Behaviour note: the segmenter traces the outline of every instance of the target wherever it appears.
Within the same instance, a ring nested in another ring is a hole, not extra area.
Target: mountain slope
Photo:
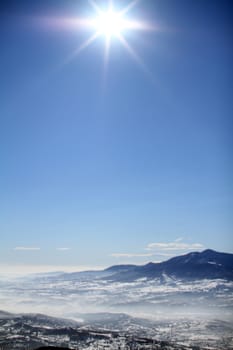
[[[209,249],[202,252],[192,252],[185,255],[175,257],[160,263],[151,263],[141,266],[132,265],[118,266],[120,267],[114,266],[107,270],[113,273],[105,278],[112,280],[125,281],[130,281],[141,278],[158,278],[163,279],[165,275],[172,278],[187,279],[222,279],[233,280],[233,254],[217,252]]]
[[[68,273],[63,273],[59,275],[47,277],[41,279],[59,281],[83,281],[98,280],[98,279],[111,281],[130,282],[141,278],[152,279],[160,279],[161,283],[166,282],[169,278],[170,282],[174,279],[186,280],[219,279],[224,279],[229,281],[233,281],[233,254],[219,252],[208,249],[201,252],[191,252],[187,254],[175,257],[160,263],[155,263],[151,262],[144,265],[114,265],[104,270],[94,271],[88,271]]]

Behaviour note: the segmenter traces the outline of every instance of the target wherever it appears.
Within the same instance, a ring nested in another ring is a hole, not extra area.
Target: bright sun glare
[[[105,67],[108,65],[110,50],[112,41],[118,41],[126,50],[130,55],[143,70],[148,73],[148,71],[141,59],[127,40],[127,34],[132,31],[153,31],[155,28],[144,21],[138,20],[129,15],[129,12],[137,5],[140,0],[126,1],[126,6],[122,9],[115,9],[113,0],[108,0],[107,7],[101,8],[95,0],[89,0],[88,2],[92,9],[92,14],[87,18],[81,18],[77,17],[73,18],[63,18],[61,21],[57,20],[54,21],[55,25],[59,24],[65,28],[71,29],[71,28],[80,30],[81,29],[91,31],[91,35],[74,51],[66,61],[67,62],[71,61],[85,49],[97,40],[98,38],[103,37],[105,42],[104,47],[104,61]]]
[[[106,11],[108,12],[104,12],[100,14],[94,22],[94,25],[96,29],[100,34],[104,34],[107,37],[119,36],[122,33],[126,26],[126,23],[120,14],[111,10]]]

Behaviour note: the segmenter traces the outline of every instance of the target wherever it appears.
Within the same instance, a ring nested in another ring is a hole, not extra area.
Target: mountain
[[[233,254],[217,252],[209,249],[202,252],[192,252],[185,255],[175,257],[160,263],[149,263],[142,266],[130,265],[113,266],[104,271],[112,272],[105,277],[109,280],[126,281],[130,281],[142,278],[149,278],[147,279],[159,278],[163,283],[163,280],[168,278],[173,279],[190,279],[188,280],[197,279],[222,279],[233,280]]]
[[[93,280],[100,280],[126,282],[131,282],[141,278],[148,279],[156,279],[160,281],[160,283],[169,282],[170,283],[174,280],[178,279],[183,281],[198,280],[202,280],[223,279],[229,281],[233,281],[233,254],[219,252],[209,249],[199,252],[191,252],[187,254],[175,257],[160,263],[156,263],[150,262],[145,265],[114,265],[104,270],[94,271],[88,271],[68,273],[63,273],[59,275],[43,277],[38,276],[41,280],[64,281],[78,281],[83,282]]]

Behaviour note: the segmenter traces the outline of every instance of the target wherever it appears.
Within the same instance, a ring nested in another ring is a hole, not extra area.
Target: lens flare
[[[107,67],[111,48],[112,41],[118,41],[125,49],[131,57],[140,67],[143,71],[148,73],[148,71],[142,60],[130,44],[126,38],[128,33],[134,31],[156,31],[160,29],[144,21],[138,20],[130,16],[130,12],[137,4],[140,0],[135,0],[131,2],[121,10],[114,8],[113,0],[109,0],[107,8],[101,9],[95,0],[89,0],[88,2],[93,12],[93,14],[85,18],[75,17],[67,18],[45,18],[43,23],[49,26],[58,28],[60,30],[79,31],[77,32],[84,31],[91,32],[90,36],[74,50],[66,60],[64,64],[74,60],[80,53],[86,49],[98,39],[103,37],[104,41],[104,62],[105,68]]]

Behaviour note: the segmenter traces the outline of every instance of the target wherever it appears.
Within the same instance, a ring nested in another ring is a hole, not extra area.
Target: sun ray
[[[109,0],[109,10],[112,11],[113,9],[113,0]]]
[[[75,53],[76,54],[78,54],[85,49],[92,43],[97,39],[100,34],[99,32],[96,32],[80,46]]]
[[[142,61],[135,51],[133,49],[128,43],[125,38],[121,35],[119,35],[118,38],[123,45],[129,53],[133,58],[140,66],[144,66],[144,65]]]
[[[119,34],[118,38],[122,44],[128,52],[133,59],[140,67],[145,74],[149,77],[151,77],[151,74],[147,67],[138,54],[133,49],[126,40],[123,35]]]
[[[105,42],[104,55],[103,66],[102,83],[101,90],[104,97],[106,91],[107,85],[108,74],[109,64],[110,50],[111,42],[110,37],[106,37]]]
[[[129,4],[129,5],[124,8],[123,9],[120,13],[120,16],[123,16],[127,14],[131,9],[137,5],[140,0],[135,0],[130,3]]]
[[[101,15],[102,13],[101,9],[100,9],[94,0],[89,0],[89,3],[94,10],[98,15]]]
[[[69,63],[84,50],[98,38],[100,34],[99,32],[96,32],[91,36],[81,45],[65,60],[64,64],[68,64]]]
[[[105,49],[104,60],[104,64],[107,65],[108,65],[110,50],[111,43],[111,39],[108,35],[106,38],[105,45]]]

